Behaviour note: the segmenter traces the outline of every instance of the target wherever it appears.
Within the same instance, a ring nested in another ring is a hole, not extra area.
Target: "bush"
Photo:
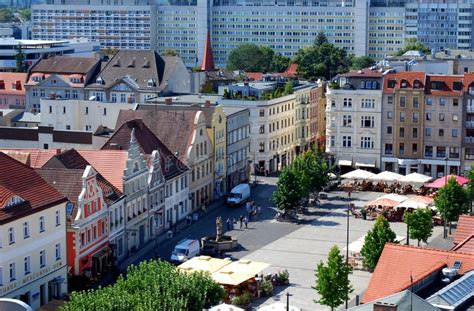
[[[284,270],[279,272],[278,275],[278,280],[280,285],[288,285],[289,283],[289,273],[286,269]]]
[[[250,293],[249,292],[245,292],[238,296],[237,296],[232,299],[232,304],[237,306],[240,307],[247,307],[250,303],[252,299],[252,297]]]
[[[264,280],[261,284],[261,289],[264,297],[265,296],[271,296],[273,293],[273,286],[272,282],[268,280]]]

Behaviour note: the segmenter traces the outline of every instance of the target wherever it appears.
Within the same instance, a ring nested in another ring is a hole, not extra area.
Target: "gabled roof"
[[[245,75],[249,80],[254,81],[262,81],[263,77],[263,73],[261,72],[245,72]]]
[[[466,215],[461,215],[459,218],[456,231],[454,235],[454,244],[457,244],[461,242],[473,234],[474,234],[474,216]]]
[[[135,87],[152,92],[163,90],[168,86],[168,81],[173,73],[177,63],[182,62],[179,57],[169,56],[160,56],[155,50],[120,50],[108,61],[102,63],[102,67],[95,80],[88,84],[86,87],[108,89],[117,84],[120,80],[131,81],[136,84]],[[156,83],[152,86],[148,86],[148,81]],[[102,80],[102,83],[97,83],[98,79]]]
[[[40,149],[0,149],[0,151],[6,154],[20,162],[29,166],[33,168],[40,168],[49,160],[56,154],[60,153],[60,149],[46,149],[48,150]]]
[[[469,87],[474,86],[474,72],[470,73],[465,73],[464,76],[464,92],[468,92],[469,91]]]
[[[470,253],[474,254],[474,233],[473,233],[464,240],[459,243],[452,248],[452,251],[462,252],[466,253]]]
[[[441,250],[435,249],[393,244],[386,244],[367,288],[362,299],[362,303],[367,303],[401,291],[411,287],[411,277],[414,285],[434,272],[438,271],[445,267],[453,265],[455,261],[462,261],[461,268],[457,271],[461,275],[469,271],[474,269],[474,254]]]
[[[31,168],[23,164],[3,153],[0,154],[0,185],[4,190],[0,194],[6,196],[16,195],[24,201],[16,205],[4,208],[0,208],[0,225],[61,203],[66,202],[65,198],[45,181]],[[5,201],[3,196],[0,201]]]
[[[291,78],[295,78],[297,75],[297,71],[298,65],[295,63],[290,63],[286,70],[282,73],[283,78],[284,77]]]
[[[145,155],[150,155],[154,150],[158,150],[160,155],[161,167],[164,177],[168,179],[178,175],[182,172],[188,169],[154,134],[144,123],[142,119],[134,119],[125,122],[116,130],[112,136],[104,145],[101,149],[104,150],[115,150],[117,147],[123,150],[127,150],[130,145],[130,141],[132,130],[135,129],[135,137],[141,151]]]
[[[384,78],[384,93],[393,93],[395,89],[401,89],[401,83],[403,80],[407,81],[407,87],[402,89],[413,89],[413,87],[415,80],[420,81],[420,86],[418,89],[423,92],[426,84],[426,72],[397,72],[399,73],[386,74]],[[388,86],[390,81],[395,80],[395,87],[390,89]]]
[[[462,96],[463,89],[462,85],[463,81],[463,76],[447,75],[427,75],[426,92],[427,94],[445,96]],[[435,81],[443,83],[443,88],[439,90],[431,88],[431,82]],[[454,87],[454,82],[460,83],[460,89],[455,91]]]
[[[135,111],[129,110],[121,110],[119,114],[115,128],[118,128],[127,121],[137,119],[142,119],[144,123],[163,144],[184,163],[187,158],[187,151],[188,147],[191,142],[194,131],[194,123],[198,111],[194,111],[182,110],[184,111],[146,110]]]
[[[25,95],[25,88],[24,86],[26,81],[27,75],[26,73],[19,73],[5,72],[0,73],[0,94],[7,95],[21,95],[19,96]]]
[[[44,59],[42,59],[32,66],[30,70],[29,69],[30,74],[35,73],[46,73],[69,74],[86,74],[93,70],[99,62],[95,57],[75,57],[55,56],[55,57]]]
[[[348,78],[352,77],[359,78],[381,78],[383,75],[383,73],[377,69],[363,68],[365,69],[359,70],[352,70],[346,73],[341,74],[338,76],[344,77],[348,77]]]
[[[373,311],[376,303],[389,305],[392,306],[396,306],[396,310],[402,311],[404,310],[427,311],[439,311],[439,309],[433,306],[429,303],[415,294],[408,290],[405,290],[398,293],[364,304],[354,307],[347,309],[353,311]]]

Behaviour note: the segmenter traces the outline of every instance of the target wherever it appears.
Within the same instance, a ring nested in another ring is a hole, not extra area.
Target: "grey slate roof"
[[[108,61],[103,61],[100,72],[96,76],[96,80],[88,84],[87,87],[103,89],[108,89],[112,87],[121,80],[124,80],[135,88],[152,92],[164,90],[167,86],[167,82],[171,76],[175,68],[176,64],[180,61],[179,57],[160,56],[155,50],[120,50]],[[151,80],[155,82],[155,86],[149,87],[147,82]],[[99,78],[103,80],[102,84],[96,83]]]
[[[72,74],[86,74],[90,71],[96,66],[99,61],[93,57],[70,57],[57,56],[50,58],[46,59],[42,59],[35,64],[30,70],[29,72],[32,73],[38,72],[43,73]]]
[[[38,114],[34,114],[30,112],[22,112],[16,116],[13,119],[12,117],[12,122],[21,122],[32,123],[30,122],[37,123],[41,123],[41,116]]]
[[[439,311],[438,307],[435,307],[423,299],[408,290],[404,290],[404,291],[373,301],[369,303],[350,308],[347,310],[354,311],[370,311],[374,310],[374,304],[381,303],[387,305],[395,305],[398,310],[435,311]],[[410,298],[410,294],[413,296]]]

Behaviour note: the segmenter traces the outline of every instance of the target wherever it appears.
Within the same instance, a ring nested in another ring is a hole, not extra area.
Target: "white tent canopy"
[[[419,173],[412,173],[401,177],[398,181],[405,183],[409,183],[422,184],[426,183],[432,180],[433,178],[429,176],[424,175]]]
[[[287,305],[280,302],[276,302],[272,304],[265,306],[259,308],[258,311],[286,311],[287,309]],[[298,308],[290,305],[289,308],[290,311],[300,311],[302,310]]]
[[[360,179],[362,180],[370,178],[370,177],[375,175],[375,174],[365,170],[360,169],[356,169],[341,176],[341,178],[346,179]]]
[[[386,194],[381,196],[380,198],[388,199],[393,200],[399,202],[403,202],[409,199],[410,198],[406,196],[393,193],[389,193],[391,194]]]
[[[377,181],[391,182],[398,181],[402,176],[402,175],[392,172],[388,171],[384,171],[374,176],[368,178],[370,179],[368,180]]]
[[[409,199],[402,202],[398,205],[397,204],[396,208],[411,208],[415,209],[422,208],[427,208],[429,207],[434,210],[435,209],[434,205],[434,201],[432,198],[419,196],[414,196],[416,197],[410,197]]]
[[[244,311],[244,309],[231,305],[227,304],[223,303],[225,304],[221,304],[213,307],[208,311]]]

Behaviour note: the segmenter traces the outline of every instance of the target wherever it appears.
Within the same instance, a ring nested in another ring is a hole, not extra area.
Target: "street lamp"
[[[286,294],[287,299],[286,306],[286,310],[288,311],[290,310],[289,297],[292,296],[294,296],[288,292]]]
[[[445,163],[445,187],[447,186],[448,180],[448,158],[447,155],[444,159]],[[445,239],[447,238],[446,221],[446,212],[444,212],[443,219],[443,238]]]
[[[351,195],[351,190],[353,189],[348,189],[348,196],[349,202],[347,208],[347,222],[346,235],[346,268],[349,264],[349,235],[350,221],[349,223],[350,215],[350,211],[351,205],[350,201]],[[348,300],[346,297],[345,304],[345,308],[348,309]]]

